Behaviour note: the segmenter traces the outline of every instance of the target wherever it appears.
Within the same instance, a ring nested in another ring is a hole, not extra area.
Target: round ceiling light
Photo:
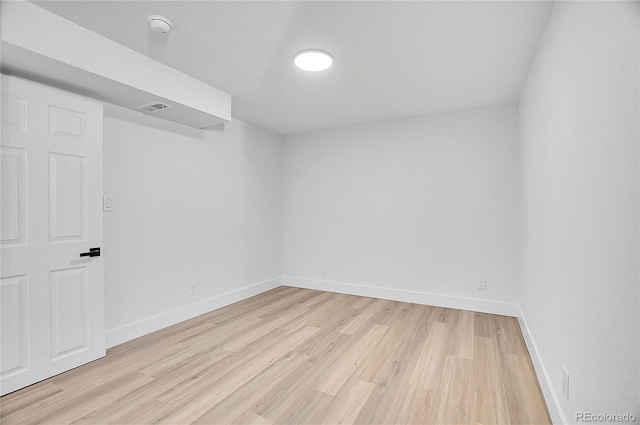
[[[147,19],[148,24],[151,30],[156,33],[161,33],[165,34],[171,31],[173,27],[173,23],[167,18],[159,15],[150,15]]]
[[[315,49],[308,50],[304,50],[296,54],[294,58],[294,64],[299,68],[306,71],[322,71],[327,69],[332,66],[333,60],[332,56],[327,52]]]

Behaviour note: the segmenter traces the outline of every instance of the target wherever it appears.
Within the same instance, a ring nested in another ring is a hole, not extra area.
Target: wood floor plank
[[[118,374],[135,373],[150,363],[165,359],[172,354],[185,348],[179,344],[169,343],[164,347],[154,344],[145,347],[141,347],[137,350],[127,350],[114,355],[110,354],[110,361],[108,362],[98,360],[89,364],[93,367],[84,367],[76,368],[52,378],[49,380],[65,391],[79,387],[83,387],[90,383],[98,382],[106,376],[112,375],[115,370]]]
[[[46,400],[51,398],[63,390],[51,381],[45,381],[43,385],[35,385],[29,388],[29,390],[22,393],[18,392],[15,392],[2,397],[0,405],[0,420],[4,419],[13,413],[20,410],[42,403]]]
[[[327,413],[327,407],[334,398],[323,392],[312,389],[307,389],[274,421],[274,424],[283,425],[316,424],[326,424],[325,417]]]
[[[435,390],[440,387],[441,380],[448,351],[449,340],[451,333],[451,326],[444,322],[434,322],[428,335],[423,345],[418,362],[411,376],[409,383],[415,385],[428,389]]]
[[[258,415],[252,412],[247,412],[233,422],[233,425],[272,425],[273,421]]]
[[[153,378],[138,373],[130,376],[117,375],[106,377],[100,381],[84,387],[78,387],[58,393],[56,397],[50,397],[12,414],[3,419],[3,424],[46,423],[59,423],[64,424],[73,422],[77,418],[85,415],[92,411],[97,409],[106,404],[117,395],[116,389],[125,393],[130,392],[152,381]]]
[[[106,357],[0,398],[0,419],[4,425],[57,424],[245,424],[262,425],[285,424],[410,424],[423,425],[447,423],[500,424],[551,423],[517,319],[510,317],[288,287],[281,287],[109,349]]]
[[[355,317],[362,311],[357,309],[352,308],[354,298],[352,296],[344,295],[340,295],[314,315],[309,316],[314,319],[308,325],[327,328],[330,326],[338,326],[343,327],[347,322],[347,315],[351,318]],[[338,322],[336,319],[338,315],[343,319]]]
[[[342,328],[341,333],[350,334],[352,335],[357,332],[357,330],[366,325],[369,320],[373,317],[380,311],[384,309],[388,305],[389,301],[383,300],[378,299],[359,314],[358,314],[347,324]]]
[[[303,341],[317,332],[318,328],[308,327],[293,333],[278,341],[277,345],[271,345],[268,349],[259,351],[244,362],[241,367],[236,366],[224,374],[213,377],[207,377],[196,382],[191,382],[160,396],[159,400],[164,401],[169,406],[174,406],[170,413],[160,419],[158,423],[171,424],[192,423],[205,413],[213,406],[219,403],[252,379],[283,355],[282,352],[287,353]],[[213,379],[217,383],[213,389],[208,386]],[[184,408],[187,403],[189,408]]]
[[[409,385],[406,390],[402,406],[398,411],[398,415],[394,423],[418,425],[425,424],[434,424],[436,419],[437,411],[437,404],[439,400],[436,392],[416,385]]]
[[[440,395],[438,399],[437,410],[434,422],[442,424],[466,424],[477,421],[473,418],[473,402],[471,382],[471,360],[455,356],[447,355],[445,361],[440,387]]]
[[[355,309],[360,309],[362,310],[366,308],[371,304],[375,302],[376,300],[375,298],[365,297],[356,297],[355,301],[351,304],[351,307]]]
[[[480,337],[491,338],[496,338],[495,323],[493,319],[494,315],[483,313],[476,312],[474,315],[474,336]]]
[[[184,384],[185,380],[192,381],[221,365],[226,361],[232,361],[233,355],[222,350],[216,350],[209,352],[203,352],[196,355],[183,358],[183,362],[179,364],[172,363],[172,367],[163,369],[161,373],[152,368],[155,378],[145,385],[141,386],[130,392],[119,394],[117,398],[77,420],[77,424],[87,424],[100,423],[103,418],[109,418],[109,422],[124,424],[132,422],[128,418],[138,415],[149,420],[158,416],[159,412],[165,409],[165,403],[158,400],[161,395]],[[147,409],[147,405],[157,405],[153,410]],[[142,405],[148,411],[139,411]],[[129,400],[135,400],[137,403],[130,403]],[[140,372],[145,373],[146,368]],[[150,369],[157,365],[152,365]]]
[[[267,311],[258,316],[263,319],[272,319],[283,314],[287,314],[290,310],[298,308],[306,303],[311,301],[320,295],[321,292],[305,289],[281,299],[279,303],[273,303]]]
[[[337,424],[346,425],[353,424],[370,395],[376,386],[375,384],[357,379],[353,379],[341,388],[340,390],[327,406],[326,410],[326,414],[323,419],[325,424]]]
[[[507,352],[500,352],[502,374],[509,413],[510,423],[532,424],[543,423],[550,423],[550,418],[547,410],[538,384],[532,369],[529,366],[529,360],[527,357]]]
[[[255,401],[256,397],[262,394],[277,385],[299,366],[308,360],[308,356],[296,352],[292,352],[275,361],[237,390],[233,392],[219,403],[215,405],[195,420],[193,423],[198,424],[231,424],[238,420],[249,411],[250,413]]]
[[[504,384],[501,379],[502,375],[500,355],[496,340],[492,338],[477,336],[475,342],[473,365],[473,375],[472,379],[474,396],[473,404],[474,414],[473,416],[478,424],[505,424],[509,423],[509,413]]]
[[[329,292],[319,291],[314,291],[308,290],[316,294],[316,296],[303,302],[299,307],[312,309],[316,311],[318,306],[322,305],[326,303],[330,303],[335,302],[335,294]]]
[[[160,378],[173,375],[179,375],[183,373],[193,373],[196,369],[197,365],[201,363],[207,366],[215,363],[224,358],[229,357],[232,353],[226,350],[220,348],[197,351],[192,352],[184,346],[178,346],[179,350],[166,356],[162,361],[157,361],[149,366],[140,370],[142,373],[155,378]]]
[[[528,352],[524,341],[522,335],[517,319],[505,316],[494,316],[496,339],[500,351],[511,353],[523,356],[527,356]]]
[[[337,332],[333,329],[328,330],[322,329],[317,333],[315,338],[311,339],[297,347],[296,351],[307,354],[313,358],[318,358],[327,359],[337,348],[341,347],[345,348],[349,346],[351,340],[355,338],[350,335],[344,334]]]
[[[77,419],[69,423],[73,425],[90,425],[94,424],[109,425],[131,424],[142,423],[152,423],[152,419],[157,415],[157,412],[164,408],[164,403],[160,402],[153,398],[141,398],[136,398],[137,403],[128,403],[122,399],[117,399],[88,414]],[[132,399],[137,393],[134,392],[128,395],[127,399]]]
[[[453,324],[451,329],[449,353],[452,355],[470,360],[473,359],[474,339],[474,313],[469,311],[460,311],[457,316],[457,320]]]
[[[415,310],[418,306],[417,304],[412,304],[396,301],[387,301],[388,307],[378,313],[374,318],[375,323],[386,325],[391,325],[394,321],[399,320],[408,321],[411,316],[413,315]]]
[[[253,327],[242,334],[237,336],[222,346],[225,350],[233,352],[241,349],[245,346],[258,339],[268,332],[294,321],[298,317],[308,312],[308,308],[297,308],[289,310],[286,314],[280,315],[270,320],[264,320],[260,323],[256,323]]]
[[[294,331],[303,327],[307,326],[326,327],[328,319],[334,318],[336,314],[339,314],[346,311],[351,315],[357,314],[357,311],[350,309],[348,297],[338,297],[326,298],[321,302],[315,305],[313,309],[306,315],[299,320],[291,322],[285,325],[281,326],[283,330]]]
[[[390,326],[386,337],[378,342],[375,351],[374,356],[362,370],[358,377],[362,380],[372,383],[382,382],[385,375],[388,371],[385,366],[393,365],[392,357],[396,354],[399,347],[404,339],[406,332],[405,322],[401,320],[395,320]]]
[[[406,321],[409,326],[408,333],[408,337],[424,342],[430,332],[432,324],[439,318],[439,313],[442,309],[437,307],[425,306],[420,305],[413,310],[412,314],[408,317]]]
[[[372,352],[378,343],[378,341],[384,337],[389,328],[388,326],[373,324],[370,330],[355,342],[349,350],[329,368],[325,374],[318,380],[314,386],[315,389],[334,396],[349,378],[358,370],[362,370],[372,358]]]
[[[400,424],[404,423],[401,419],[402,414],[401,410],[406,400],[410,380],[419,358],[424,341],[412,338],[405,338],[384,368],[376,377],[375,388],[356,419],[354,423],[363,424]]]
[[[258,399],[253,409],[253,412],[267,418],[274,420],[284,413],[288,406],[292,405],[302,392],[303,392],[319,379],[334,363],[338,358],[342,357],[344,352],[352,346],[351,341],[352,336],[336,333],[337,340],[326,345],[323,351],[311,356],[308,362],[300,366],[283,381]]]

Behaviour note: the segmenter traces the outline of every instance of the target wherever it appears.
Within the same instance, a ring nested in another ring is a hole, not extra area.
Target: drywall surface
[[[107,104],[105,110],[104,133],[104,194],[113,197],[114,212],[104,212],[104,245],[107,338],[111,345],[204,312],[229,300],[234,301],[280,284],[281,269],[282,229],[281,173],[282,137],[238,120],[205,130],[198,130]],[[191,282],[196,284],[196,295],[189,296]],[[236,290],[238,296],[228,296]]]
[[[2,29],[3,67],[13,74],[130,108],[136,108],[150,102],[165,101],[174,107],[161,111],[155,115],[200,128],[228,121],[231,117],[231,96],[211,86],[65,19],[27,1],[2,2]]]
[[[638,2],[556,2],[523,93],[519,111],[521,136],[522,278],[521,307],[554,396],[566,423],[582,422],[579,413],[640,415],[639,387],[639,238],[638,63]],[[562,366],[569,372],[569,400],[562,393]]]
[[[362,287],[376,288],[371,295],[397,290],[401,300],[410,292],[506,302],[514,302],[517,290],[517,109],[514,105],[365,125],[285,137],[283,207],[284,220],[283,251],[283,271],[285,283],[363,294]],[[487,289],[483,291],[477,289],[477,277],[487,277]]]

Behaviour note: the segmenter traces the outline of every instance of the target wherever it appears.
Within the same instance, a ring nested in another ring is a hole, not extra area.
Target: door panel
[[[105,355],[103,265],[102,257],[80,257],[80,253],[102,246],[102,104],[89,99],[12,77],[1,76],[2,94],[0,101],[1,132],[0,231],[0,289],[2,365],[0,373],[0,391],[4,394],[101,357]]]
[[[49,105],[49,135],[54,136],[68,136],[80,138],[84,138],[85,118],[85,114],[81,112],[69,110],[58,106]]]
[[[27,187],[26,162],[26,150],[21,148],[15,148],[0,146],[0,181],[2,197],[2,203],[0,206],[0,247],[18,246],[25,245],[27,241],[27,226],[26,203]]]
[[[88,306],[87,300],[88,282],[87,267],[80,267],[54,271],[50,273],[51,288],[50,286],[51,325],[52,359],[55,360],[89,348],[87,324],[88,320],[87,316]]]
[[[49,153],[49,192],[50,196],[49,213],[50,230],[52,243],[86,240],[87,209],[86,196],[87,188],[86,157],[55,153]]]
[[[7,126],[13,126],[25,132],[27,131],[26,113],[27,109],[27,102],[25,98],[17,97],[2,93],[0,100],[2,106],[0,116],[0,121]]]
[[[2,342],[0,364],[0,377],[5,377],[26,370],[29,365],[28,330],[28,302],[27,298],[28,288],[28,279],[26,275],[8,277],[0,279],[1,322]]]

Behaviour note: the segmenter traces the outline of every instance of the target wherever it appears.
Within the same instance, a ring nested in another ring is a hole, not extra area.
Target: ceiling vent
[[[172,106],[162,102],[156,101],[152,102],[144,105],[138,106],[137,109],[149,113],[155,113],[164,110],[170,109],[173,107]]]

